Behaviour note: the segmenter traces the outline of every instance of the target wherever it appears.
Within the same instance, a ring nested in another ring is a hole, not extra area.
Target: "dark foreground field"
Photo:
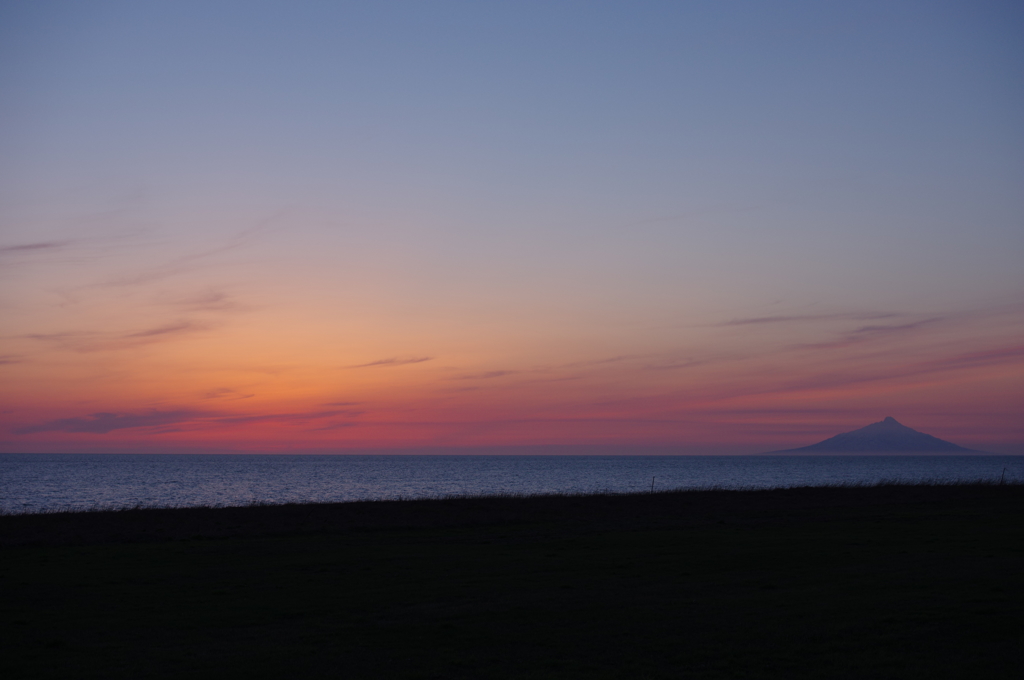
[[[0,676],[11,678],[1019,678],[1024,664],[1024,486],[982,484],[657,493],[652,495],[458,499],[321,505],[0,516]]]

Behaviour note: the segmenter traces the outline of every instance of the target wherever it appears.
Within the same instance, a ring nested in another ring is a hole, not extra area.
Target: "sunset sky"
[[[1024,454],[1024,5],[1016,1],[540,2],[32,1],[0,4],[0,451],[519,452],[751,453],[803,445],[892,416],[906,425],[971,448]]]

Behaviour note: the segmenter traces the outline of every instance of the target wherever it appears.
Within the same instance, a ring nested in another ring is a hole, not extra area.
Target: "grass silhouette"
[[[1,672],[6,677],[97,677],[596,678],[892,678],[1017,677],[1024,596],[1018,575],[1024,571],[1024,485],[981,482],[889,483],[752,490],[657,490],[653,493],[462,496],[330,504],[257,504],[219,508],[139,508],[0,516]]]

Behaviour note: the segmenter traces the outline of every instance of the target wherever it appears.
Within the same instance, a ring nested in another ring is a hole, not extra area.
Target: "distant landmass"
[[[770,453],[912,453],[984,453],[980,451],[968,449],[902,425],[892,417],[887,417],[883,420],[853,431],[842,433],[812,445],[793,449],[774,451]]]

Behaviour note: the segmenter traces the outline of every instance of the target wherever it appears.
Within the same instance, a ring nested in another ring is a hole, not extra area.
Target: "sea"
[[[260,503],[333,502],[440,497],[458,495],[523,494],[658,491],[715,487],[733,489],[895,481],[1024,481],[1024,456],[971,455],[751,456],[634,456],[390,455],[0,454],[0,512],[8,514],[138,507],[233,506]]]

